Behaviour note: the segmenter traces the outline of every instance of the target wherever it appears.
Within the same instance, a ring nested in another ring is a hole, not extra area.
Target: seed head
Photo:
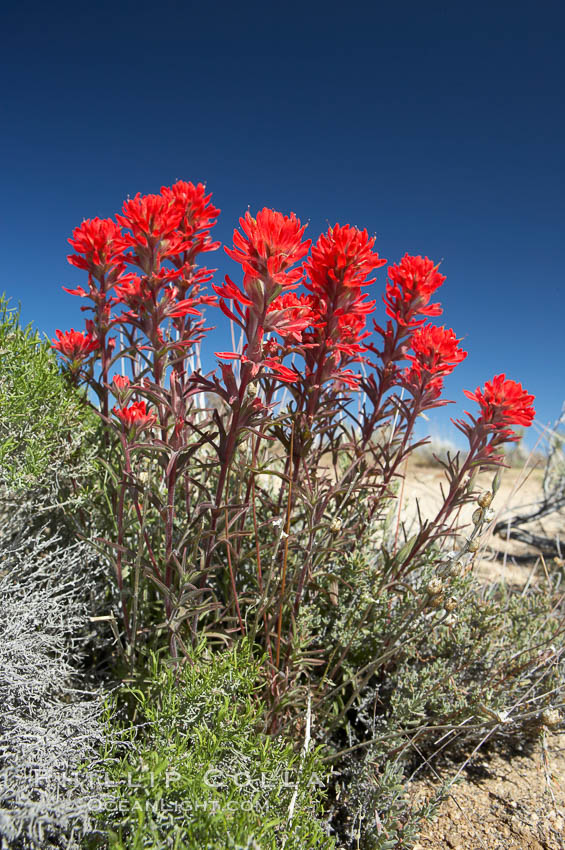
[[[444,605],[446,612],[450,612],[454,611],[457,607],[458,603],[457,604],[457,599],[454,597],[449,597],[446,601]]]
[[[434,609],[438,608],[442,605],[444,601],[444,597],[443,592],[439,594],[431,597],[429,601],[429,606]]]
[[[475,538],[471,539],[469,539],[467,545],[467,550],[472,553],[477,552],[479,548],[479,540]]]
[[[477,504],[482,508],[488,508],[492,502],[493,496],[492,492],[486,491],[481,494],[477,500]]]
[[[443,559],[446,560],[453,560],[457,557],[457,553],[456,551],[452,549],[447,551],[443,553]]]
[[[342,522],[340,518],[338,517],[334,517],[330,525],[330,531],[335,534],[339,533],[341,531],[342,527]]]
[[[426,589],[429,595],[433,596],[437,596],[442,592],[443,588],[443,582],[438,578],[434,578],[429,581]]]
[[[441,576],[447,576],[456,575],[459,566],[459,562],[455,561],[443,561],[440,565],[439,572]]]
[[[559,711],[555,709],[546,708],[542,713],[541,717],[543,724],[549,728],[555,728],[559,726],[562,721],[562,717]]]

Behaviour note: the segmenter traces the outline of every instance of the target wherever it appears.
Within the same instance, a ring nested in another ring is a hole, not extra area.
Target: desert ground
[[[482,749],[472,758],[453,786],[449,797],[441,806],[438,817],[423,830],[415,850],[564,850],[565,846],[565,733],[547,733],[531,745],[518,741],[512,743],[511,752],[501,746]],[[506,581],[518,589],[529,583],[545,580],[544,572],[557,568],[551,557],[542,561],[535,550],[522,543],[493,536],[492,531],[484,536],[476,561],[475,572],[481,582]],[[401,520],[409,526],[416,516],[415,499],[419,502],[421,516],[431,518],[441,505],[442,468],[414,464],[407,469],[402,496]],[[504,471],[500,487],[492,505],[496,513],[495,522],[534,505],[542,493],[543,469],[533,463],[529,469],[509,469]],[[530,530],[554,538],[565,537],[565,512],[561,511],[529,526]],[[414,802],[432,795],[440,780],[450,776],[449,765],[437,766],[438,775],[414,783]],[[480,486],[488,490],[492,475],[480,479]],[[461,522],[466,521],[473,509],[471,505],[462,513]],[[515,557],[529,555],[527,559]]]

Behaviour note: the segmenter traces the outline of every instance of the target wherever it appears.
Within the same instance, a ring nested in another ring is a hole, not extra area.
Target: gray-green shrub
[[[73,483],[79,481],[83,488],[94,472],[93,459],[96,452],[96,421],[81,396],[61,375],[50,348],[31,327],[21,328],[17,311],[9,309],[6,299],[0,296],[0,840],[3,850],[41,850],[80,847],[81,839],[93,826],[91,816],[103,793],[96,761],[106,733],[102,720],[103,703],[98,682],[91,669],[95,641],[89,617],[112,605],[104,567],[90,546],[73,538],[68,513],[85,505],[85,491],[74,491]],[[92,763],[87,774],[81,769],[84,758]]]
[[[303,614],[302,631],[314,637],[309,650],[314,655],[318,645],[334,647],[333,663],[323,672],[330,678],[334,666],[333,687],[312,706],[326,720],[316,728],[328,747],[328,761],[334,764],[333,791],[330,819],[345,847],[381,850],[410,846],[417,834],[421,819],[430,815],[433,805],[413,811],[409,802],[409,777],[442,751],[460,763],[481,741],[505,738],[524,742],[540,733],[548,717],[559,724],[559,708],[565,700],[565,609],[556,581],[532,583],[526,592],[514,591],[502,583],[482,587],[456,557],[447,560],[431,548],[421,566],[400,583],[382,583],[384,553],[367,540],[349,556],[334,563],[326,578],[328,587]],[[330,596],[329,587],[339,577],[339,593]],[[345,657],[341,665],[335,664],[343,653]]]
[[[50,346],[31,325],[22,328],[18,310],[10,307],[6,298],[0,294],[0,478],[13,489],[27,490],[47,485],[60,488],[62,477],[67,480],[71,474],[83,483],[85,468],[92,459],[96,449],[95,433],[98,426],[96,418],[85,403],[83,394],[76,390],[61,373],[54,354]],[[87,494],[81,493],[81,499],[85,499]],[[74,496],[78,498],[78,488]]]
[[[47,850],[51,848],[79,848],[81,837],[93,828],[92,814],[103,792],[100,782],[103,774],[95,766],[106,732],[102,720],[103,703],[101,695],[82,669],[92,638],[89,620],[104,592],[101,569],[89,546],[83,543],[69,544],[46,519],[38,521],[34,499],[19,494],[17,506],[4,492],[0,507],[3,518],[0,528],[0,746],[0,840],[3,850]],[[87,774],[80,769],[85,757],[93,763]]]

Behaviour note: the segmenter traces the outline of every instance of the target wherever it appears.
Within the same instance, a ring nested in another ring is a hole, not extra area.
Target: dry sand
[[[483,536],[481,548],[477,558],[477,576],[487,582],[503,579],[514,585],[523,585],[528,578],[538,553],[520,541],[508,540],[488,533]],[[408,530],[416,521],[417,514],[416,501],[423,519],[432,518],[442,505],[441,485],[445,485],[445,475],[440,467],[421,466],[414,464],[408,467],[402,497],[401,520],[405,522]],[[542,495],[543,470],[540,465],[525,469],[504,469],[499,489],[491,506],[496,513],[491,528],[496,522],[509,518],[514,514],[534,507]],[[529,530],[541,535],[562,539],[565,544],[565,509],[526,526]],[[472,504],[462,508],[459,521],[462,526],[468,524],[476,505]],[[480,476],[477,483],[479,489],[490,490],[493,474]],[[513,560],[513,555],[519,556],[530,555],[533,561]]]
[[[414,850],[563,850],[565,843],[565,733],[547,735],[547,747],[536,744],[528,755],[521,751],[519,741],[512,757],[498,749],[488,752],[479,752],[462,774],[462,781],[453,786],[452,793],[442,806],[437,819],[425,827]],[[477,578],[486,583],[502,579],[521,588],[528,581],[544,580],[542,570],[555,568],[551,560],[542,565],[535,551],[522,543],[486,534],[476,563]],[[415,500],[418,500],[422,517],[431,518],[441,505],[441,485],[443,474],[441,469],[414,465],[407,472],[402,498],[401,519],[409,525],[416,515]],[[534,468],[529,471],[510,469],[504,472],[500,488],[492,505],[499,519],[535,504],[542,492],[543,469]],[[554,538],[560,535],[565,542],[565,511],[528,525],[529,530]],[[434,780],[428,779],[411,785],[415,801],[434,793]],[[492,475],[480,480],[481,486],[488,490]],[[532,555],[529,561],[515,561],[513,555]],[[460,519],[468,518],[473,509],[470,505]],[[496,558],[495,551],[507,554]]]

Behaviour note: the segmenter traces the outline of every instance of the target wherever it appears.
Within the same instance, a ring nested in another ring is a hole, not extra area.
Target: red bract
[[[535,397],[525,391],[520,383],[507,379],[503,373],[494,377],[492,382],[486,382],[482,390],[479,386],[474,393],[466,390],[464,392],[467,397],[477,402],[481,409],[481,421],[498,429],[504,429],[513,424],[529,427],[533,422],[535,415],[533,404]]]
[[[134,428],[138,431],[145,429],[155,423],[156,419],[155,415],[148,413],[145,400],[134,402],[131,405],[120,408],[116,406],[113,408],[113,412],[128,431]]]
[[[274,340],[270,340],[266,343],[260,360],[252,360],[245,354],[249,347],[245,346],[241,354],[229,351],[223,352],[219,351],[215,352],[216,356],[223,359],[240,361],[243,365],[248,365],[249,369],[248,374],[249,379],[254,379],[263,369],[267,368],[276,374],[279,378],[285,382],[294,382],[297,377],[297,373],[282,364],[278,356],[269,356],[275,348],[272,344]],[[226,375],[230,375],[229,368],[224,364],[220,364],[225,379]]]
[[[122,303],[136,310],[142,309],[144,303],[150,299],[152,294],[145,278],[142,278],[138,275],[132,273],[122,277],[120,283],[115,286],[116,297],[111,299],[112,305]]]
[[[300,343],[302,339],[302,332],[307,328],[316,324],[320,320],[315,308],[315,299],[310,295],[303,295],[298,296],[293,292],[288,292],[279,296],[272,301],[267,310],[264,327],[265,332],[275,331],[288,341]]]
[[[440,316],[443,310],[439,304],[428,304],[433,293],[445,282],[445,277],[437,271],[437,266],[427,257],[405,255],[400,263],[389,267],[388,274],[391,282],[387,283],[386,294],[383,298],[386,308],[387,315],[394,319],[401,325],[415,327],[422,322],[421,316]]]
[[[195,308],[195,303],[199,303],[199,299],[197,300],[191,298],[181,299],[179,289],[175,286],[169,286],[164,289],[163,293],[165,297],[162,300],[160,305],[163,317],[180,318],[188,316],[193,316],[202,317],[202,313]]]
[[[342,226],[337,224],[326,233],[322,234],[313,248],[311,257],[304,266],[307,277],[304,285],[314,296],[314,305],[325,327],[324,335],[327,341],[339,345],[344,342],[347,346],[356,345],[364,335],[365,317],[375,309],[375,301],[366,301],[360,289],[374,281],[367,279],[372,270],[380,267],[387,262],[372,250],[375,241],[374,237],[370,239],[366,230],[360,231],[348,225]]]
[[[311,240],[302,241],[306,225],[302,226],[299,219],[293,213],[289,216],[264,207],[254,219],[248,211],[239,221],[244,235],[236,229],[233,235],[234,249],[225,248],[226,253],[243,267],[244,273],[244,287],[248,292],[248,285],[254,280],[264,280],[267,276],[275,283],[283,287],[289,287],[297,284],[303,274],[298,270],[290,272],[290,268],[304,257],[310,248]]]
[[[353,347],[358,345],[360,340],[364,338],[368,335],[365,331],[366,322],[364,316],[350,312],[337,316],[339,333],[339,340],[338,347],[344,351],[350,349],[353,354]]]
[[[205,186],[200,182],[196,187],[192,182],[177,181],[171,188],[162,187],[161,192],[163,197],[172,199],[183,207],[183,216],[179,226],[188,239],[193,240],[195,248],[200,252],[210,251],[218,248],[220,243],[211,241],[209,234],[212,227],[216,224],[216,220],[220,212],[210,201],[212,193],[206,194]]]
[[[119,398],[123,396],[127,391],[130,385],[130,379],[126,376],[118,375],[113,376],[113,388],[115,395]]]
[[[185,209],[183,204],[173,196],[153,195],[142,196],[139,192],[133,199],[124,202],[122,210],[123,215],[117,215],[116,219],[121,226],[132,230],[133,237],[126,237],[127,245],[133,245],[137,242],[146,247],[149,240],[157,241],[170,237],[179,225],[183,217]]]
[[[241,264],[244,272],[242,291],[227,275],[223,286],[213,286],[216,293],[221,296],[219,305],[223,312],[243,329],[247,342],[245,350],[247,354],[244,359],[234,352],[221,353],[217,356],[239,359],[247,366],[244,381],[257,377],[262,366],[271,368],[281,379],[289,381],[292,373],[272,357],[265,359],[262,342],[265,332],[275,331],[298,340],[298,335],[309,323],[309,319],[300,320],[297,314],[297,301],[287,304],[295,311],[287,316],[284,301],[278,301],[269,314],[269,309],[281,292],[295,286],[302,277],[301,270],[291,271],[291,267],[307,253],[311,241],[302,242],[305,228],[294,214],[287,216],[273,210],[262,209],[254,219],[248,212],[240,221],[244,234],[234,230],[234,249],[225,249],[229,256]],[[225,303],[226,298],[234,302],[235,312]]]
[[[405,355],[412,364],[411,368],[417,375],[443,376],[451,373],[457,365],[466,358],[467,353],[457,346],[461,340],[457,339],[453,330],[431,325],[427,325],[416,330],[411,339],[411,348],[414,353]]]
[[[322,234],[313,248],[311,258],[303,265],[307,276],[305,286],[313,295],[312,309],[318,314],[317,327],[302,337],[309,351],[304,354],[308,373],[312,375],[316,372],[316,383],[321,384],[330,377],[338,379],[346,375],[344,367],[347,362],[358,361],[365,348],[361,343],[368,334],[365,330],[366,316],[374,310],[376,301],[366,301],[360,288],[374,282],[367,277],[374,270],[387,262],[372,250],[376,239],[369,237],[366,230],[362,231],[348,225],[342,226],[338,224]],[[348,370],[346,383],[351,387],[357,386],[357,379]]]
[[[116,261],[120,260],[124,245],[121,231],[119,227],[112,219],[86,219],[80,226],[74,229],[72,237],[68,241],[77,253],[68,256],[68,261],[74,266],[88,271],[98,276],[108,270]],[[80,286],[73,294],[86,294]]]
[[[72,329],[66,333],[56,329],[57,340],[52,339],[52,347],[59,351],[70,360],[77,363],[87,357],[90,353],[99,348],[99,341],[90,333],[82,333]]]
[[[369,238],[367,230],[362,231],[348,225],[342,226],[337,224],[326,233],[322,234],[312,249],[311,258],[304,264],[310,283],[305,284],[309,290],[328,302],[341,295],[343,298],[343,289],[348,287],[357,288],[372,283],[375,279],[367,280],[368,275],[375,269],[384,265],[387,261],[379,257],[372,249],[376,238]]]

